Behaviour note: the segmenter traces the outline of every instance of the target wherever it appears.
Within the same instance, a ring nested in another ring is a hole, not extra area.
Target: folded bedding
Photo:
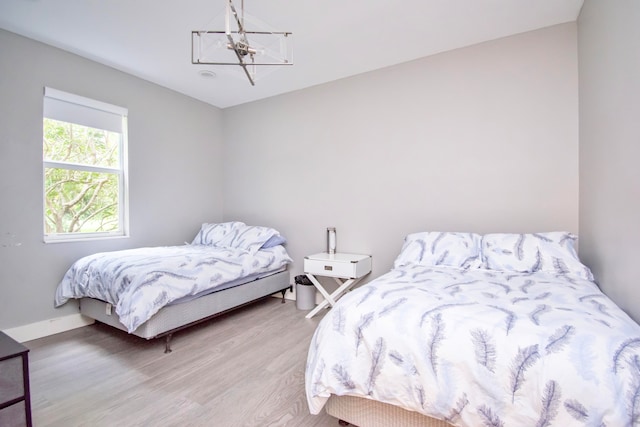
[[[166,305],[221,288],[230,283],[237,283],[243,278],[253,279],[284,268],[292,261],[283,245],[284,239],[278,239],[277,244],[264,246],[267,241],[273,242],[277,232],[251,229],[240,222],[219,224],[228,231],[218,237],[228,239],[231,244],[217,245],[197,243],[180,246],[139,248],[119,251],[98,253],[81,258],[71,266],[58,286],[55,295],[55,305],[60,306],[70,299],[88,297],[101,300],[113,305],[120,321],[131,333]],[[202,229],[210,230],[213,224],[203,224]],[[253,242],[248,241],[247,236],[253,233]],[[244,241],[239,230],[244,231]]]

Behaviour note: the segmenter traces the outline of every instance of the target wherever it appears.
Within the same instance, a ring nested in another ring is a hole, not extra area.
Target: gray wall
[[[325,227],[338,227],[338,250],[374,254],[373,277],[388,271],[407,233],[424,230],[501,231],[578,230],[578,97],[576,24],[570,23],[474,46],[222,111],[123,73],[33,41],[0,30],[0,156],[4,161],[0,176],[0,330],[76,312],[73,304],[55,311],[52,304],[54,288],[70,264],[79,257],[93,252],[148,245],[179,244],[193,236],[201,222],[231,219],[277,227],[290,239],[288,248],[295,261],[290,274],[300,274],[304,255],[325,250]],[[48,86],[128,108],[131,191],[131,238],[97,242],[42,244],[41,87]]]
[[[221,110],[110,68],[34,41],[0,30],[0,232],[0,329],[6,329],[77,312],[77,304],[71,303],[59,310],[53,308],[53,296],[57,284],[73,261],[81,256],[95,252],[140,246],[178,244],[193,238],[201,222],[222,220],[222,143]],[[42,147],[42,98],[44,85],[129,108],[130,238],[78,243],[43,244]]]
[[[288,248],[295,261],[291,275],[301,274],[303,256],[325,250],[325,227],[337,226],[338,251],[373,254],[373,277],[388,271],[407,233],[426,230],[490,232],[525,232],[555,230],[578,231],[578,113],[577,30],[574,22],[461,49],[261,101],[223,110],[224,126],[224,218],[276,226],[290,239]]]
[[[638,277],[638,256],[640,252],[640,54],[640,3],[636,0],[586,0],[578,20],[579,49],[580,131],[580,209],[581,257],[590,265],[602,290],[637,321],[640,321],[640,281]]]

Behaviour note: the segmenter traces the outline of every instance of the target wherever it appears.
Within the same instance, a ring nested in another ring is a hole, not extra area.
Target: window
[[[127,195],[127,109],[45,87],[43,110],[44,231],[45,242],[101,238],[128,235]]]

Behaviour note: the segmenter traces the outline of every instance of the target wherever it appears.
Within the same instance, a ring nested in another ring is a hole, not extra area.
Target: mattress
[[[215,291],[196,299],[187,302],[166,306],[135,330],[131,334],[147,339],[152,339],[218,314],[286,289],[290,286],[288,271],[283,271],[269,276],[222,290]],[[80,310],[81,314],[122,330],[127,331],[126,327],[121,323],[109,304],[103,301],[91,298],[81,298],[80,303]]]

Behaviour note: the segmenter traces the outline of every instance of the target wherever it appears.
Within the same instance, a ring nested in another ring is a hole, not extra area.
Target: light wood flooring
[[[323,313],[311,319],[304,319],[306,312],[297,310],[294,301],[287,300],[283,305],[277,298],[269,298],[175,334],[172,343],[173,352],[164,354],[164,339],[147,341],[102,324],[97,324],[24,343],[29,349],[33,419],[35,427],[56,426],[126,427],[133,426],[213,426],[218,427],[253,426],[338,427],[338,421],[324,413],[310,416],[304,391],[304,371],[310,338]]]

